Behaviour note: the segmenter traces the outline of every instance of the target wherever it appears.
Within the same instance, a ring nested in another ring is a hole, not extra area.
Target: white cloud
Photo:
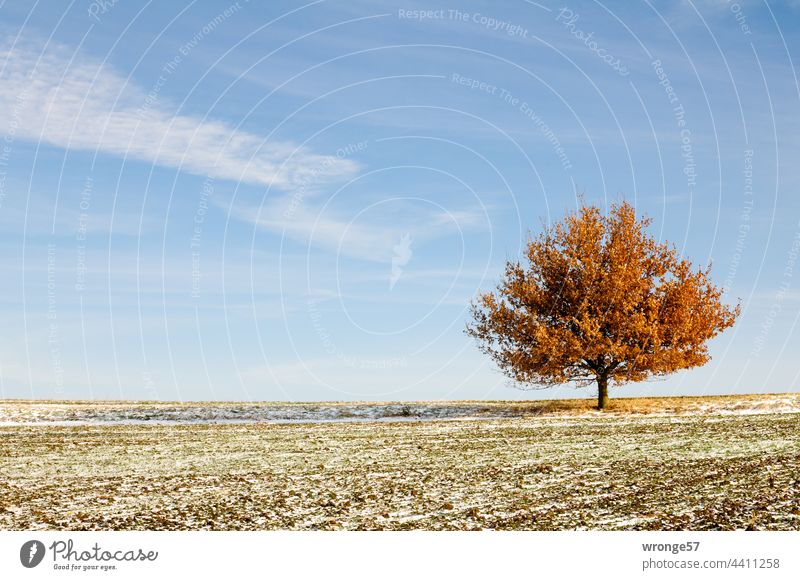
[[[341,209],[325,209],[307,200],[292,206],[287,198],[272,198],[266,200],[261,208],[236,203],[228,208],[231,215],[265,230],[284,235],[294,241],[333,253],[361,260],[390,263],[395,247],[404,235],[409,235],[418,245],[440,237],[464,235],[468,230],[485,229],[489,227],[486,215],[478,209],[456,210],[452,212],[437,210],[433,212],[415,211],[407,213],[404,220],[389,209],[371,220],[351,219],[350,215],[357,215],[357,209],[351,213]],[[289,216],[286,211],[289,206],[292,210]]]
[[[272,191],[262,209],[237,203],[225,207],[232,216],[262,228],[323,250],[372,261],[391,261],[392,249],[402,235],[409,234],[419,242],[486,225],[486,214],[472,209],[419,213],[419,220],[404,228],[388,215],[379,221],[352,221],[348,210],[322,211],[317,196],[328,182],[353,178],[360,168],[354,160],[318,154],[289,142],[266,141],[263,136],[239,130],[222,121],[190,115],[176,115],[159,93],[167,83],[155,80],[152,88],[143,88],[102,62],[61,44],[29,40],[14,44],[0,41],[0,104],[7,120],[0,123],[0,132],[21,139],[72,149],[115,155],[202,175],[274,187],[285,193]]]
[[[200,175],[290,189],[324,169],[324,175],[331,178],[351,175],[357,171],[357,164],[351,160],[321,155],[289,142],[266,141],[264,137],[235,129],[226,123],[190,115],[175,115],[159,95],[169,76],[160,84],[156,79],[152,88],[142,88],[118,73],[109,66],[60,44],[24,41],[14,46],[7,40],[0,43],[0,102],[6,121],[0,124],[0,131],[12,137],[68,148],[123,156]]]

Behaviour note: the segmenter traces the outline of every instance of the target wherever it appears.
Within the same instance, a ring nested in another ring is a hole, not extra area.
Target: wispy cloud
[[[277,197],[265,201],[260,207],[237,202],[227,208],[232,216],[252,224],[261,229],[284,235],[291,240],[323,250],[361,260],[391,263],[394,248],[404,236],[409,236],[421,245],[428,241],[446,236],[461,235],[467,232],[490,227],[486,215],[479,209],[471,209],[423,211],[405,206],[404,220],[392,211],[398,207],[388,208],[368,221],[351,217],[359,211],[350,212],[341,208],[335,209],[325,208],[310,200],[293,207],[290,216],[285,212],[290,200]]]
[[[267,140],[264,136],[238,130],[222,121],[175,113],[159,94],[169,70],[162,70],[161,79],[155,79],[152,87],[142,87],[118,73],[112,67],[64,45],[27,40],[13,45],[9,39],[0,42],[0,106],[8,120],[0,125],[0,131],[13,134],[13,138],[45,143],[60,147],[123,156],[200,175],[290,189],[313,174],[319,179],[319,167],[325,167],[325,176],[332,178],[353,175],[357,170],[357,164],[351,160],[321,155],[290,142]]]

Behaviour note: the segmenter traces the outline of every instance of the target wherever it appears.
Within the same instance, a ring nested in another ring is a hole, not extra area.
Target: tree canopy
[[[495,292],[481,293],[471,305],[472,318],[466,332],[478,340],[479,348],[490,356],[501,370],[521,386],[544,387],[570,382],[579,386],[598,385],[598,407],[603,410],[608,404],[608,385],[635,382],[706,364],[709,359],[707,341],[735,323],[741,307],[727,307],[721,300],[722,291],[710,281],[711,266],[696,269],[670,245],[657,241],[647,233],[650,218],[637,219],[635,210],[627,201],[612,205],[606,215],[597,206],[585,205],[528,241],[524,262],[507,262],[504,275]]]

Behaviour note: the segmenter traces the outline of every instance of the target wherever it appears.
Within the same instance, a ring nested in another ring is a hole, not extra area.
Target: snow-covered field
[[[2,403],[0,434],[0,529],[430,529],[743,529],[800,530],[800,417],[796,412],[797,394],[766,397],[617,402],[614,412],[592,413],[589,401],[540,403],[434,403],[402,405],[78,404]],[[443,413],[432,420],[417,419],[412,413]],[[369,420],[395,416],[404,420]],[[233,417],[247,422],[224,422]]]
[[[602,415],[593,408],[594,399],[554,401],[457,401],[390,403],[174,403],[124,401],[110,402],[0,401],[0,426],[43,423],[56,424],[221,423],[274,423],[396,421],[544,417],[597,417]],[[695,397],[636,399],[612,399],[612,407],[604,415],[709,415],[800,412],[800,392],[791,394],[712,397]]]

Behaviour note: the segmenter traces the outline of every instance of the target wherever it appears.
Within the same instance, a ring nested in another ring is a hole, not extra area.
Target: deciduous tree
[[[499,368],[521,386],[546,387],[564,383],[586,386],[597,383],[599,410],[608,407],[608,385],[635,382],[702,365],[709,360],[707,341],[735,323],[741,307],[729,307],[721,301],[722,290],[710,282],[710,266],[696,269],[670,245],[657,241],[647,233],[650,218],[637,219],[635,210],[627,201],[612,206],[606,215],[596,206],[585,205],[528,242],[524,261],[508,262],[497,291],[480,294],[471,305],[472,320],[467,327],[467,333],[477,339],[480,349],[490,355]]]

